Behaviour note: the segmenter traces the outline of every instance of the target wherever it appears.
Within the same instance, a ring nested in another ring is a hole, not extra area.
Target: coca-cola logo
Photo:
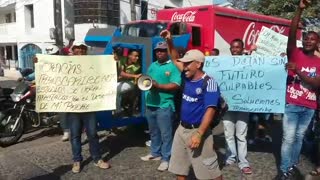
[[[258,31],[256,28],[256,26],[255,22],[251,22],[246,29],[246,30],[244,34],[243,39],[244,43],[248,46],[249,45],[255,44],[259,36],[261,27]],[[285,27],[280,27],[276,25],[274,25],[269,28],[273,30],[278,33],[283,34],[285,31]]]
[[[274,25],[270,27],[270,29],[281,34],[283,34],[285,31],[285,27],[280,27],[276,25]]]
[[[171,18],[171,21],[186,22],[193,22],[195,21],[195,17],[196,11],[188,11],[183,14],[180,14],[177,12],[174,13]]]
[[[243,39],[243,40],[246,45],[250,45],[256,42],[257,38],[258,37],[260,32],[259,30],[255,30],[255,22],[251,22],[248,26],[244,34]]]

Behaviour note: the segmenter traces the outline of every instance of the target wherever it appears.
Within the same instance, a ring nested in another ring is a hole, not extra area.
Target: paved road
[[[80,174],[72,174],[70,170],[71,168],[71,152],[69,142],[60,142],[61,134],[59,128],[43,129],[25,135],[18,144],[5,148],[0,148],[0,179],[87,179],[101,179],[124,180],[131,179],[135,180],[150,179],[174,179],[174,175],[168,172],[159,172],[155,170],[160,162],[142,162],[139,157],[148,153],[148,148],[143,145],[147,138],[142,129],[136,126],[133,126],[115,133],[106,131],[100,132],[100,139],[102,146],[102,150],[105,159],[111,163],[112,168],[108,170],[100,170],[94,166],[89,156],[88,143],[84,142],[83,152],[84,156],[83,169]],[[241,176],[239,170],[236,166],[232,166],[223,168],[223,173],[226,180],[248,179],[259,180],[271,180],[276,174],[276,163],[278,159],[278,155],[273,151],[279,151],[279,142],[275,136],[275,142],[267,144],[263,143],[249,148],[248,158],[253,168],[254,174],[250,176]],[[303,156],[299,168],[302,174],[300,179],[303,179],[303,175],[311,170],[312,166],[310,162]],[[223,147],[223,136],[216,136],[216,143],[221,158],[225,150]],[[274,124],[275,129],[279,127],[279,121]],[[195,179],[191,175],[189,179]]]
[[[142,162],[139,157],[148,154],[148,148],[143,144],[147,139],[147,135],[143,133],[142,127],[134,126],[126,129],[115,132],[104,131],[100,132],[100,140],[102,147],[103,157],[111,163],[112,168],[108,170],[100,170],[93,165],[92,160],[89,156],[88,144],[84,141],[83,151],[84,159],[82,172],[79,174],[74,174],[70,171],[71,167],[71,155],[70,142],[60,142],[61,133],[59,128],[41,129],[24,135],[18,144],[5,148],[0,148],[0,180],[31,179],[79,179],[88,180],[92,179],[133,180],[174,179],[174,175],[168,172],[158,172],[156,169],[160,162]],[[279,161],[279,155],[281,139],[281,121],[274,121],[272,128],[272,133],[273,143],[261,143],[253,146],[249,146],[248,159],[251,164],[254,174],[249,176],[242,176],[237,166],[224,167],[223,170],[224,179],[229,180],[247,179],[258,180],[270,180],[276,176],[277,170],[276,165]],[[224,138],[221,134],[224,128],[220,126],[215,131],[215,143],[221,161],[225,152],[224,145]],[[304,179],[304,175],[312,169],[312,165],[309,160],[302,156],[299,166],[302,175],[296,179]],[[0,86],[5,87],[11,87],[15,85],[15,81],[12,81],[17,77],[0,77]],[[188,179],[195,179],[192,175]]]

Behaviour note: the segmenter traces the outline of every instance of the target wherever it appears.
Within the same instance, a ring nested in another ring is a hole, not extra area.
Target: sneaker
[[[168,170],[169,164],[170,163],[166,161],[162,161],[157,169],[157,170],[162,172]]]
[[[75,173],[79,173],[81,168],[80,162],[75,162],[73,163],[72,172]]]
[[[110,167],[110,165],[106,162],[102,160],[98,160],[98,162],[94,163],[94,165],[102,169],[109,169]]]
[[[69,132],[64,132],[62,137],[61,140],[64,141],[68,141],[69,139]]]
[[[290,180],[290,178],[289,174],[285,173],[280,173],[282,174],[278,174],[274,180]]]
[[[294,166],[290,167],[287,173],[289,176],[293,176],[298,173],[299,170],[298,169],[296,165],[292,165]]]
[[[250,167],[245,167],[241,169],[242,173],[248,175],[252,174],[252,171]]]
[[[141,160],[145,161],[156,160],[161,160],[161,159],[160,155],[159,157],[155,157],[150,154],[147,155],[142,157],[141,156]]]
[[[149,140],[145,142],[145,145],[149,147],[151,146],[151,140]]]

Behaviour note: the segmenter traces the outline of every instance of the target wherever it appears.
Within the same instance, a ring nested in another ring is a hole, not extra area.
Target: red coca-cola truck
[[[198,48],[205,52],[209,51],[213,48],[218,48],[222,54],[229,54],[229,45],[232,40],[236,38],[242,39],[244,42],[247,49],[250,45],[256,42],[262,27],[263,26],[267,27],[277,32],[287,36],[289,32],[290,20],[257,14],[245,11],[210,5],[208,6],[201,6],[184,8],[166,9],[158,11],[157,16],[157,20],[162,21],[168,21],[171,23],[171,27],[178,23],[180,28],[178,33],[191,33],[191,40],[188,45],[188,48]],[[298,37],[301,38],[301,31]]]
[[[222,54],[230,54],[229,49],[229,45],[232,40],[236,38],[242,39],[244,41],[246,48],[257,41],[262,26],[265,26],[281,34],[288,35],[290,22],[289,20],[270,16],[261,15],[245,11],[211,5],[201,6],[182,8],[167,9],[159,10],[157,14],[157,21],[165,21],[169,23],[167,28],[176,34],[181,34],[190,33],[191,39],[188,44],[188,48],[196,48],[200,49],[207,54],[212,48],[218,48]],[[302,35],[298,35],[299,39]]]

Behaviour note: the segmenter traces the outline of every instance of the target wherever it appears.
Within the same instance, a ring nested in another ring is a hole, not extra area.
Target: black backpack
[[[228,110],[228,105],[225,100],[221,95],[219,98],[218,106],[217,106],[215,114],[210,124],[211,128],[215,128],[220,122],[223,118],[223,117]],[[181,89],[177,94],[178,94],[175,102],[176,102],[176,109],[181,108],[182,95],[185,84],[184,80],[183,82],[182,80]],[[202,87],[203,93],[207,86],[207,82],[210,78],[210,77],[206,75],[203,82]]]

